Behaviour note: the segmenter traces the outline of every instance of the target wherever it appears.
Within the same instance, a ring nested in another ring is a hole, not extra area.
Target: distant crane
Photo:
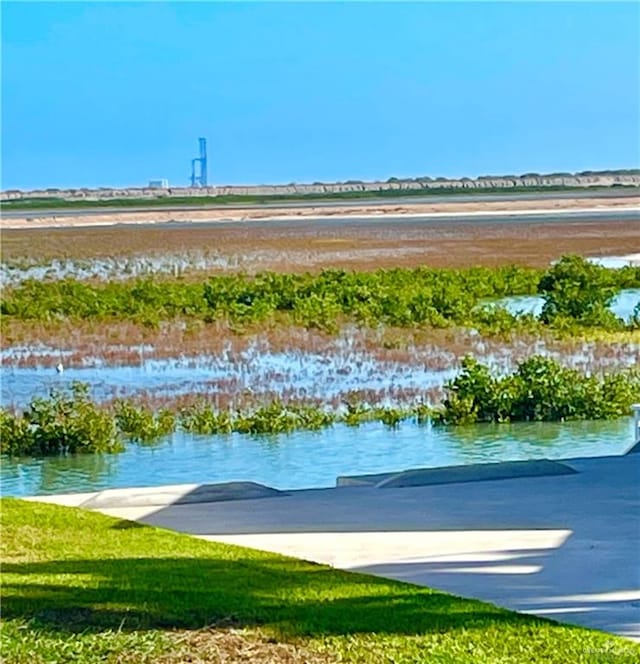
[[[59,362],[56,367],[56,371],[58,374],[62,374],[64,371],[64,367],[62,363],[63,362]]]
[[[206,138],[201,137],[198,139],[199,145],[199,150],[200,156],[191,160],[191,187],[207,187],[207,151]]]

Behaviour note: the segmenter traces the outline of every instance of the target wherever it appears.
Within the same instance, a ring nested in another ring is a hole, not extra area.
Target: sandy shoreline
[[[0,220],[0,229],[32,229],[107,226],[119,224],[155,224],[183,222],[229,222],[263,220],[287,220],[338,217],[357,219],[369,218],[443,216],[472,215],[476,216],[491,215],[506,215],[514,213],[545,214],[556,211],[593,212],[632,210],[640,211],[640,196],[616,200],[609,198],[592,198],[586,208],[584,199],[570,199],[472,202],[468,203],[451,202],[435,204],[388,204],[335,207],[310,206],[302,208],[273,208],[249,207],[241,209],[219,209],[174,211],[126,211],[77,214],[70,214],[66,211],[41,216],[13,217]]]

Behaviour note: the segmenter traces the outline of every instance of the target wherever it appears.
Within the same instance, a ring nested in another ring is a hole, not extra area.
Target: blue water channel
[[[196,436],[178,433],[152,446],[129,445],[124,453],[112,455],[83,455],[41,459],[2,459],[0,474],[3,495],[16,496],[91,491],[107,488],[156,486],[170,484],[226,482],[236,480],[250,480],[281,489],[289,489],[334,486],[338,475],[374,473],[415,468],[542,458],[565,458],[622,454],[632,445],[633,423],[630,417],[619,420],[604,422],[528,423],[437,428],[405,422],[396,429],[373,423],[354,428],[340,425],[318,432],[300,432],[279,436],[253,436],[238,434],[223,436]]]

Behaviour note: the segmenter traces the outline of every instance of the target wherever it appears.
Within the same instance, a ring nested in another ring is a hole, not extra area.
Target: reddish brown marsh
[[[513,263],[541,267],[567,253],[587,255],[617,255],[640,251],[640,219],[620,220],[613,215],[608,220],[570,222],[566,220],[522,223],[496,223],[425,219],[408,223],[397,223],[382,219],[367,223],[347,219],[329,224],[319,224],[306,220],[255,224],[179,225],[164,227],[137,226],[59,229],[2,230],[2,261],[45,264],[57,259],[90,260],[130,257],[187,256],[209,256],[217,259],[206,270],[213,272],[244,270],[252,272],[264,270],[295,271],[317,270],[328,267],[366,270],[384,267],[411,267],[421,265],[437,267],[460,267],[472,265],[500,265]]]

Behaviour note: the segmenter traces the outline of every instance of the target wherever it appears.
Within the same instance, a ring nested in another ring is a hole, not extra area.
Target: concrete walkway
[[[216,541],[243,545],[445,590],[458,595],[481,599],[504,607],[607,631],[640,641],[640,453],[626,456],[488,465],[473,467],[429,470],[340,479],[341,486],[331,489],[282,492],[248,482],[223,485],[190,485],[31,498],[97,510],[118,517],[164,527]]]

